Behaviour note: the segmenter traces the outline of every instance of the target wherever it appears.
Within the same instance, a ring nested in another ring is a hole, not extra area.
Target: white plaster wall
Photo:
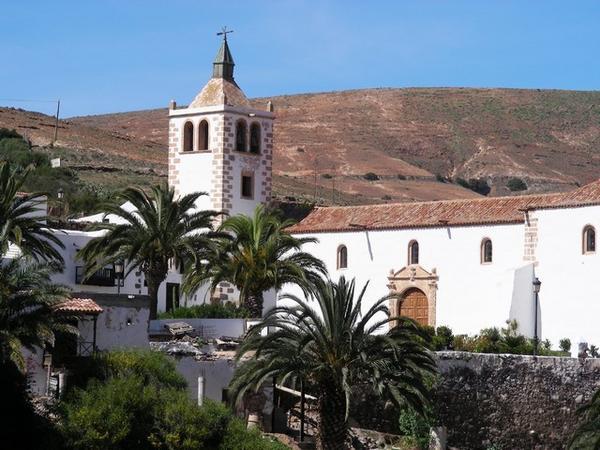
[[[541,210],[533,212],[538,219],[538,245],[536,251],[538,263],[536,274],[542,282],[540,294],[540,312],[543,325],[543,339],[549,338],[556,346],[559,339],[566,337],[571,339],[573,352],[577,352],[577,344],[582,338],[590,344],[600,345],[600,285],[597,280],[600,275],[600,254],[598,250],[593,254],[582,255],[582,233],[584,226],[589,224],[594,226],[598,237],[600,230],[600,206],[592,206],[578,208]]]
[[[63,249],[58,249],[64,259],[65,263],[63,272],[55,274],[52,278],[54,282],[68,286],[75,292],[117,293],[117,286],[100,286],[76,284],[76,267],[84,264],[77,258],[77,251],[82,248],[92,239],[101,235],[103,231],[90,232],[66,230],[57,230],[55,233],[66,247]],[[124,279],[124,285],[121,289],[121,294],[143,295],[147,295],[147,289],[144,285],[144,275],[140,272],[135,270]]]
[[[420,254],[420,265],[430,272],[435,267],[439,276],[437,298],[437,325],[448,325],[456,333],[477,333],[484,327],[503,326],[510,315],[514,288],[515,270],[526,265],[522,262],[523,250],[523,225],[507,225],[377,231],[362,231],[339,233],[318,233],[314,235],[320,243],[308,245],[303,249],[310,252],[324,261],[333,280],[343,274],[348,278],[356,278],[358,286],[363,286],[365,282],[370,281],[364,310],[381,297],[388,294],[387,281],[390,270],[396,271],[407,265],[408,245],[413,238],[419,242]],[[493,240],[493,263],[481,265],[480,260],[480,245],[484,236]],[[340,244],[346,245],[348,250],[348,269],[336,270],[336,251]]]
[[[149,346],[148,333],[149,309],[144,307],[108,306],[102,305],[103,311],[98,317],[97,321],[96,340],[96,344],[99,350],[108,350],[118,348],[130,348],[134,347],[145,348]],[[93,320],[87,319],[79,321],[80,339],[86,342],[93,342]]]

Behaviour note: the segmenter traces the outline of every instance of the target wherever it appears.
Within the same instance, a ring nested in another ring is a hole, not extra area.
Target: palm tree
[[[47,216],[40,213],[40,208],[45,206],[46,195],[42,193],[23,194],[19,193],[23,186],[32,168],[27,168],[20,176],[12,172],[7,162],[0,162],[0,255],[6,254],[10,244],[16,245],[24,254],[32,257],[37,260],[55,260],[63,263],[63,258],[55,247],[65,248],[58,237],[49,230],[46,224]]]
[[[316,305],[292,295],[286,295],[284,304],[269,311],[260,324],[252,328],[238,350],[237,360],[243,360],[234,375],[230,388],[237,402],[250,389],[257,389],[266,381],[275,377],[282,383],[302,381],[313,386],[314,392],[318,397],[318,437],[320,448],[327,450],[345,448],[348,435],[348,420],[353,387],[370,385],[377,395],[389,397],[398,404],[409,405],[421,413],[428,402],[429,393],[424,380],[436,373],[436,364],[427,346],[428,334],[414,322],[405,318],[390,318],[387,306],[389,296],[376,301],[365,313],[361,313],[367,283],[355,299],[355,282],[342,278],[336,283],[329,281],[320,283],[315,293]],[[377,334],[393,320],[399,324],[383,334]],[[262,337],[262,332],[268,329],[275,330]]]
[[[109,223],[98,224],[93,228],[107,231],[103,235],[92,240],[80,251],[80,256],[86,264],[86,274],[90,275],[106,265],[121,261],[127,261],[126,275],[138,268],[144,273],[151,302],[150,319],[155,319],[157,315],[158,289],[167,276],[170,259],[181,265],[192,248],[197,249],[209,244],[211,238],[212,222],[219,212],[196,210],[195,202],[206,193],[192,193],[176,199],[174,190],[163,183],[151,188],[149,194],[138,188],[126,188],[115,200],[104,205],[105,215],[114,215],[126,222],[121,224]],[[131,212],[120,207],[123,202],[130,202],[135,209]]]
[[[578,409],[578,413],[583,417],[583,421],[578,427],[570,441],[568,447],[571,450],[585,449],[594,450],[600,450],[600,390],[598,390],[589,402]]]
[[[25,370],[25,361],[21,351],[23,347],[33,350],[37,347],[44,348],[46,344],[53,344],[56,332],[77,333],[77,329],[67,324],[68,317],[54,313],[54,308],[68,297],[69,291],[65,287],[51,283],[51,276],[61,267],[56,263],[38,262],[21,257],[10,259],[0,265],[0,365],[11,361],[21,370]]]
[[[250,312],[253,317],[261,317],[263,309],[263,293],[271,289],[279,289],[286,284],[293,284],[299,286],[308,295],[313,286],[325,271],[325,266],[319,259],[301,250],[304,244],[318,242],[313,238],[295,238],[284,229],[295,222],[288,220],[281,220],[277,214],[259,205],[255,210],[253,217],[238,215],[226,219],[219,229],[221,236],[212,252],[196,253],[196,263],[185,275],[184,290],[189,293],[195,292],[199,287],[209,281],[212,294],[224,281],[232,284],[240,291],[240,301]]]

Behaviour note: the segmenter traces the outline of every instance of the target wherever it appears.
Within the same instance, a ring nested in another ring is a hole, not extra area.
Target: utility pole
[[[314,171],[314,197],[313,199],[315,204],[316,204],[317,198],[317,159],[315,155],[314,162],[314,167],[313,165]]]
[[[54,136],[53,145],[56,143],[57,139],[58,129],[59,121],[60,103],[60,99],[58,99],[57,102],[57,107],[55,121],[55,125]]]

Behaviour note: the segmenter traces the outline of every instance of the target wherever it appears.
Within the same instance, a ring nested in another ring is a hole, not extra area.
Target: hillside
[[[272,97],[276,113],[274,170],[277,176],[275,190],[290,195],[299,194],[314,195],[315,161],[318,182],[325,198],[331,197],[332,186],[359,202],[380,201],[388,196],[395,200],[450,198],[469,196],[470,192],[454,185],[435,182],[436,174],[452,178],[487,178],[492,186],[492,194],[510,194],[505,182],[512,176],[526,180],[530,192],[544,192],[569,189],[597,178],[600,173],[600,92],[559,91],[549,90],[423,88],[419,89],[374,89]],[[161,109],[127,113],[73,118],[71,122],[113,131],[166,145],[167,110]],[[371,171],[380,177],[379,181],[366,181],[361,176]],[[256,106],[264,105],[268,98],[252,100]]]
[[[132,184],[148,185],[166,177],[166,153],[163,144],[137,139],[109,130],[103,130],[64,120],[59,121],[56,145],[51,146],[54,135],[55,118],[44,114],[17,109],[0,107],[0,128],[14,129],[28,140],[34,149],[47,153],[52,157],[60,157],[62,166],[72,168],[85,183],[119,188]]]
[[[275,132],[274,190],[277,196],[312,199],[327,203],[345,204],[471,197],[476,194],[455,184],[437,182],[436,175],[449,178],[486,178],[492,187],[492,194],[511,194],[505,185],[510,177],[521,177],[529,187],[528,192],[545,192],[569,189],[597,178],[600,173],[600,92],[490,89],[374,89],[272,97],[277,117]],[[52,154],[59,153],[67,165],[85,173],[86,179],[103,184],[149,183],[165,177],[166,161],[167,109],[150,110],[94,116],[78,117],[60,121],[58,147]],[[20,110],[0,108],[0,127],[15,128],[30,139],[34,145],[46,146],[52,138],[54,122],[52,117]],[[370,182],[362,177],[370,171],[380,179]],[[268,99],[251,100],[260,108]]]

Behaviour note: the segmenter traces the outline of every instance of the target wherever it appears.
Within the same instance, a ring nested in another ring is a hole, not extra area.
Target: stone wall
[[[581,361],[575,358],[539,357],[512,355],[490,355],[455,352],[438,352],[440,383],[437,391],[436,412],[439,419],[448,430],[449,446],[465,449],[501,448],[506,449],[563,449],[578,422],[576,411],[580,405],[590,399],[593,393],[600,388],[600,359],[589,359]]]

